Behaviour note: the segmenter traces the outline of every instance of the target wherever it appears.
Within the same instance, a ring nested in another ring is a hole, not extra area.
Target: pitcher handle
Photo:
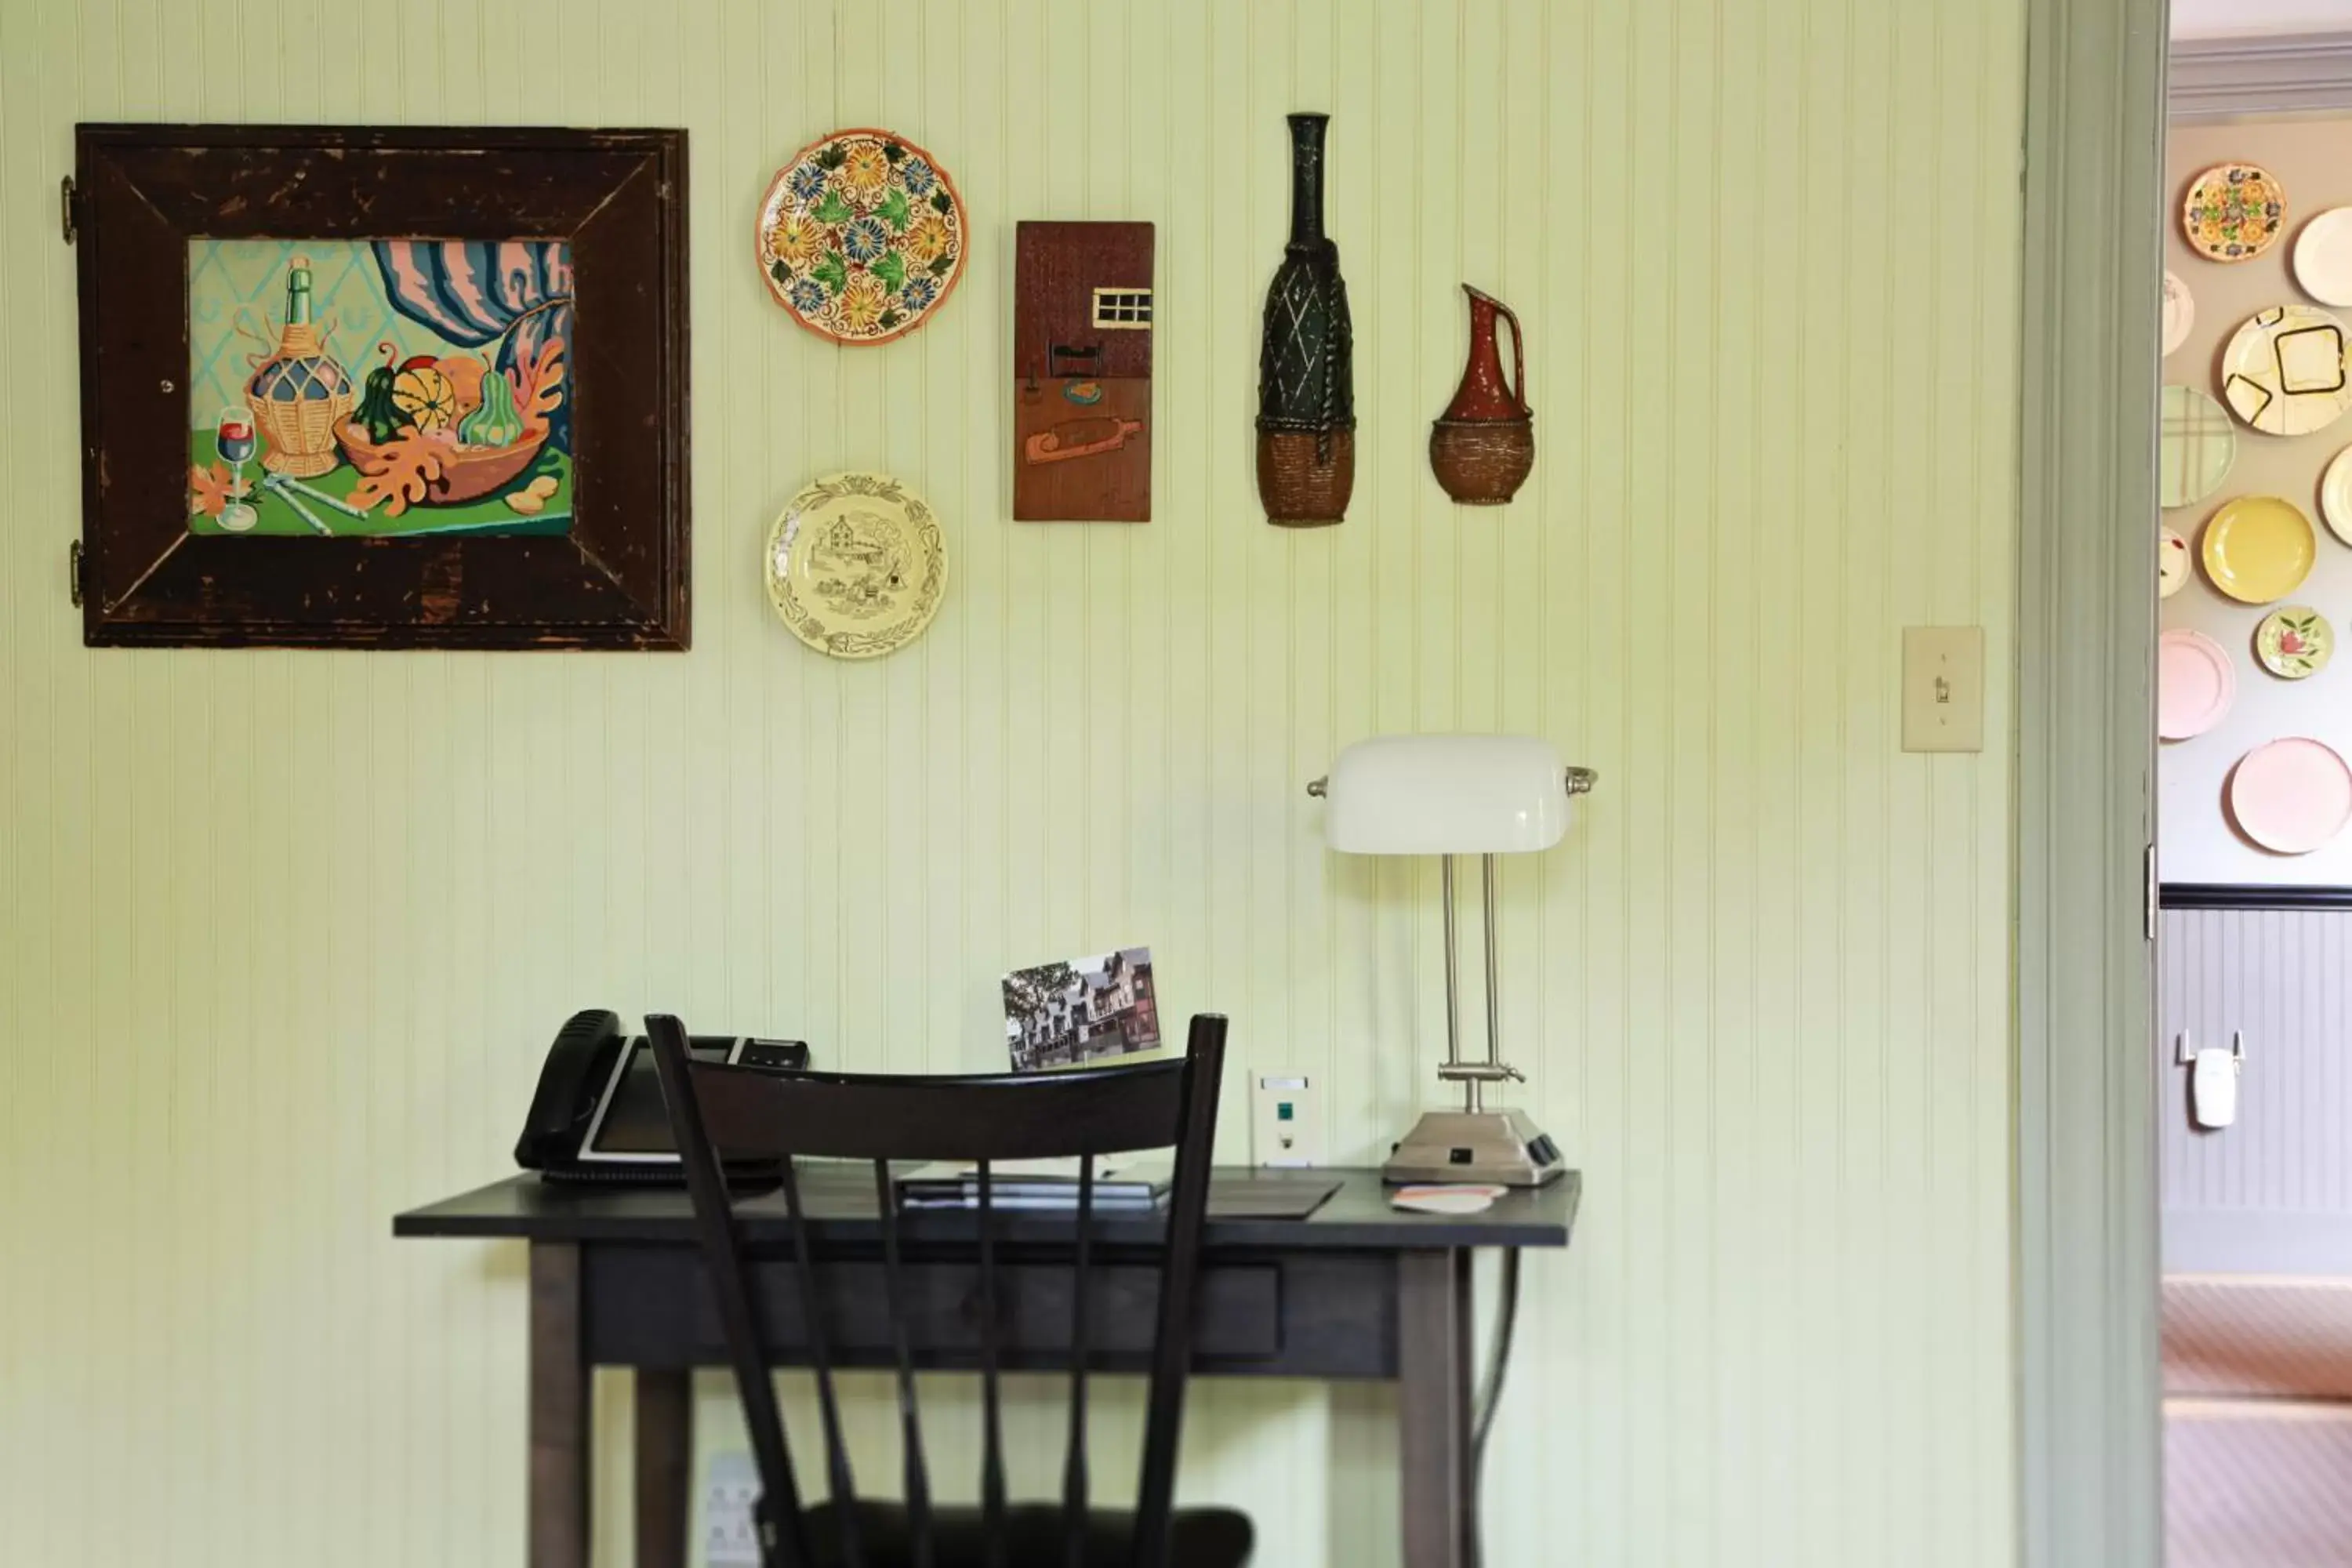
[[[1494,304],[1502,320],[1508,324],[1513,341],[1514,356],[1511,395],[1521,416],[1530,416],[1531,411],[1524,392],[1524,358],[1522,331],[1515,312],[1497,300]]]

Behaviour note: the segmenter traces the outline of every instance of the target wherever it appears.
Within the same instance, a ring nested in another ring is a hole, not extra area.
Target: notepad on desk
[[[1078,1158],[993,1162],[989,1167],[989,1201],[992,1207],[1008,1211],[1073,1212],[1078,1207],[1082,1169]],[[1139,1213],[1151,1211],[1164,1201],[1172,1179],[1172,1168],[1166,1159],[1095,1158],[1091,1207],[1099,1213]],[[971,1163],[941,1162],[918,1167],[897,1179],[900,1206],[909,1209],[977,1209],[981,1201],[980,1167]]]

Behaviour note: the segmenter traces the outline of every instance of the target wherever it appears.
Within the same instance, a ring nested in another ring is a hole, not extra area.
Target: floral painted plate
[[[2339,753],[2322,742],[2304,736],[2278,739],[2246,754],[2234,767],[2228,784],[2230,810],[2240,829],[2257,845],[2278,854],[2304,854],[2316,850],[2335,839],[2352,820],[2352,773]]]
[[[2257,165],[2231,163],[2207,169],[2191,183],[2183,208],[2184,233],[2189,246],[2202,257],[2220,262],[2235,262],[2253,258],[2273,245],[2282,232],[2285,207],[2284,189],[2274,175]]]
[[[2234,673],[2226,651],[2210,637],[2190,629],[2174,629],[2160,636],[2158,663],[2158,712],[2159,738],[2168,742],[2190,739],[2214,727],[2228,711],[2235,696]]]
[[[2300,436],[2325,428],[2352,406],[2352,376],[2347,376],[2346,336],[2340,321],[2316,307],[2290,304],[2269,309],[2246,321],[2232,337],[2223,355],[2223,393],[2233,413],[2253,428],[2273,436]]]
[[[2194,299],[2187,285],[2168,269],[2163,274],[2161,318],[2161,353],[2168,357],[2186,342],[2193,327],[2195,314]]]
[[[2171,528],[2159,528],[2158,570],[2159,574],[2159,598],[2170,598],[2185,587],[2193,573],[2192,559],[2186,540]]]
[[[2227,596],[2251,605],[2276,603],[2304,583],[2316,559],[2315,533],[2306,514],[2293,503],[2278,497],[2240,497],[2222,505],[2207,523],[2202,539],[2202,559],[2208,579]]]
[[[931,621],[943,596],[949,569],[942,533],[935,515],[920,497],[887,475],[845,471],[818,479],[794,497],[771,530],[764,563],[770,602],[782,620],[806,645],[837,658],[880,658],[913,641]]]
[[[2333,650],[2333,631],[2328,622],[2316,611],[2305,605],[2288,605],[2273,612],[2259,624],[2254,634],[2254,649],[2261,663],[2270,672],[2288,680],[2300,680],[2315,673],[2326,664]]]
[[[802,325],[834,342],[861,345],[886,342],[916,329],[942,305],[961,277],[968,241],[965,209],[947,172],[923,148],[886,130],[851,129],[834,132],[804,148],[778,173],[761,206],[757,235],[758,260],[772,294]]]

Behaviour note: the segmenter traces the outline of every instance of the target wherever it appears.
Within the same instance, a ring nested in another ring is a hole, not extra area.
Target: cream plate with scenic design
[[[2209,168],[2191,182],[2183,209],[2184,235],[2191,247],[2209,259],[2228,262],[2249,260],[2272,247],[2283,230],[2285,205],[2284,192],[2274,175],[2256,165],[2233,163]]]
[[[2333,629],[2319,613],[2305,605],[2288,605],[2273,612],[2258,625],[2254,637],[2254,647],[2259,660],[2269,672],[2289,680],[2302,680],[2326,665],[2333,649]]]
[[[835,658],[856,659],[886,656],[916,639],[932,619],[943,596],[949,569],[941,530],[928,503],[892,477],[871,473],[845,472],[824,476],[796,494],[772,529],[764,561],[771,604],[790,629],[808,646]]]
[[[761,209],[756,237],[759,263],[772,295],[803,326],[835,342],[856,345],[879,344],[911,331],[942,306],[961,275],[968,238],[965,210],[949,174],[919,145],[884,129],[835,131],[802,150],[776,174]]]

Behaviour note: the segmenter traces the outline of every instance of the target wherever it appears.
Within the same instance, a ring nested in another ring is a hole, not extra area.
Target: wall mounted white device
[[[2237,1115],[2240,1082],[2244,1058],[2242,1031],[2233,1031],[2231,1047],[2226,1050],[2217,1047],[2195,1048],[2188,1032],[2181,1034],[2177,1048],[2177,1062],[2189,1067],[2189,1108],[2193,1125],[2201,1130],[2215,1131],[2233,1124]]]
[[[1549,742],[1528,737],[1448,734],[1376,737],[1346,747],[1327,777],[1309,784],[1308,795],[1327,800],[1326,841],[1335,852],[1370,855],[1435,855],[1441,858],[1445,958],[1447,1052],[1438,1078],[1463,1086],[1460,1111],[1430,1111],[1396,1146],[1383,1175],[1392,1183],[1456,1182],[1538,1186],[1562,1174],[1567,1166],[1556,1144],[1520,1110],[1488,1110],[1483,1102],[1486,1085],[1525,1079],[1501,1058],[1496,924],[1496,855],[1540,851],[1558,844],[1569,826],[1571,798],[1591,791],[1598,776],[1591,769],[1566,767]],[[1483,874],[1486,1045],[1483,1061],[1465,1061],[1460,1048],[1454,857],[1479,854]]]

